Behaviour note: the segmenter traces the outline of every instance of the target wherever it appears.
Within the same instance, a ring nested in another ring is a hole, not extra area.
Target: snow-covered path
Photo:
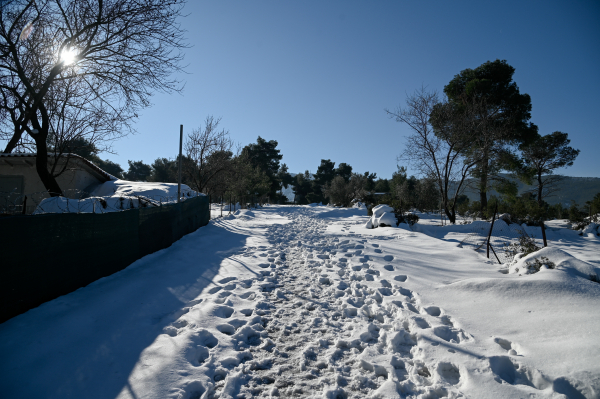
[[[497,268],[470,250],[407,229],[395,228],[367,230],[362,226],[367,217],[356,210],[339,210],[322,207],[272,207],[259,211],[240,211],[235,217],[221,218],[163,251],[140,260],[130,268],[42,306],[0,325],[1,389],[3,397],[94,398],[241,398],[246,397],[409,398],[599,397],[600,367],[593,360],[600,350],[588,346],[597,339],[600,322],[583,319],[582,313],[598,307],[600,290],[591,282],[552,292],[553,299],[569,302],[570,313],[562,318],[580,323],[580,331],[535,331],[556,324],[556,319],[527,319],[532,311],[545,313],[549,306],[522,303],[522,286],[536,283],[499,274]],[[549,348],[559,341],[537,343],[536,335],[557,334],[563,348],[555,354]],[[560,303],[552,308],[557,312],[568,313]],[[530,314],[510,316],[526,307]]]

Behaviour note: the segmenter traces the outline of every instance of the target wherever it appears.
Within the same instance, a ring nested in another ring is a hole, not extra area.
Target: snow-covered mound
[[[367,222],[365,226],[367,228],[375,228],[380,226],[383,227],[385,226],[390,227],[396,227],[397,223],[397,219],[394,213],[393,214],[394,209],[386,204],[381,204],[373,207],[373,214],[371,218]]]
[[[178,187],[177,183],[142,182],[135,182],[123,180],[112,180],[104,183],[95,188],[90,194],[90,196],[104,197],[119,196],[141,196],[158,200],[162,198],[172,200],[177,198]],[[181,190],[182,196],[199,195],[205,194],[198,194],[185,184],[181,184]]]
[[[177,201],[178,183],[134,182],[123,180],[112,180],[99,185],[90,193],[90,197],[81,200],[62,197],[53,197],[42,200],[32,214],[55,213],[99,213],[116,212],[139,207],[154,206]],[[189,186],[182,184],[181,189],[182,198],[193,197],[204,194],[193,191]]]
[[[574,278],[578,277],[588,279],[589,281],[590,276],[598,276],[600,272],[600,267],[595,267],[590,263],[578,259],[560,249],[552,247],[547,247],[523,257],[515,256],[516,260],[509,268],[509,273],[522,275],[540,273],[566,273],[567,276]]]
[[[591,234],[596,235],[600,234],[600,225],[596,223],[593,222],[591,223],[583,229],[582,233],[585,234]]]
[[[131,209],[150,206],[159,206],[159,203],[153,200],[142,197],[126,196],[100,197],[92,197],[79,200],[75,200],[64,197],[52,197],[43,200],[34,211],[33,214],[56,213],[101,213],[116,212]]]

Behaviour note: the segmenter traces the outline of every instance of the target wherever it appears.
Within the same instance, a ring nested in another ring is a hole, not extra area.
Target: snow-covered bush
[[[540,272],[557,271],[565,272],[572,277],[581,278],[590,281],[594,281],[593,276],[597,276],[600,269],[589,263],[582,261],[563,251],[554,247],[545,247],[534,253],[516,259],[509,267],[509,274],[530,275]]]
[[[584,234],[591,234],[600,235],[600,224],[592,222],[584,228],[582,232]]]
[[[367,228],[386,227],[396,227],[401,223],[406,223],[413,226],[420,218],[415,214],[402,215],[397,208],[394,208],[386,204],[381,204],[374,207],[370,210],[372,214],[366,225]]]
[[[506,246],[506,253],[510,255],[515,261],[540,249],[535,243],[535,239],[531,236],[527,234],[524,230],[520,230],[519,233],[520,236],[518,242],[510,244]]]
[[[419,220],[419,216],[413,213],[408,213],[410,214],[403,215],[402,220],[399,220],[399,223],[406,223],[412,226],[412,225],[416,224]]]
[[[549,269],[555,269],[556,267],[557,266],[546,257],[542,256],[541,258],[534,258],[533,261],[526,261],[526,267],[529,275],[540,271],[542,267],[545,267]]]
[[[366,225],[367,228],[372,228],[389,226],[394,227],[398,225],[396,217],[394,214],[394,209],[386,204],[381,204],[372,208],[371,211],[372,215]]]

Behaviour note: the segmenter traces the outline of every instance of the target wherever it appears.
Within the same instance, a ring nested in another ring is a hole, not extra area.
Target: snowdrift
[[[177,201],[178,183],[134,182],[123,180],[112,180],[99,185],[91,192],[89,197],[82,199],[71,199],[64,197],[53,197],[42,200],[32,214],[55,213],[99,213],[116,212],[136,208],[164,204]],[[189,186],[182,184],[181,189],[182,198],[193,197],[204,194],[193,191]]]

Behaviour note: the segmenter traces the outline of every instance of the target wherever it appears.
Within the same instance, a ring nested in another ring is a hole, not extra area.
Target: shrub
[[[404,210],[402,201],[398,200],[394,200],[390,202],[390,206],[395,210],[393,212],[396,217],[398,226],[401,223],[406,223],[411,226],[418,222],[419,218],[418,215],[410,213],[405,213]]]
[[[579,209],[578,205],[574,202],[573,201],[568,211],[568,218],[571,223],[579,225],[582,224],[586,225],[585,224],[584,217],[587,215]]]
[[[399,221],[399,223],[406,223],[412,226],[418,222],[419,218],[419,216],[411,213],[403,216],[403,221]]]
[[[536,273],[540,271],[541,267],[545,265],[547,267],[550,269],[555,269],[556,267],[557,266],[546,257],[542,256],[541,259],[536,258],[532,261],[526,261],[526,266],[530,274]]]
[[[518,254],[522,254],[524,256],[537,251],[541,248],[535,244],[535,239],[531,236],[527,234],[524,230],[520,230],[520,235],[518,243],[512,243],[506,246],[506,253],[514,258]]]

